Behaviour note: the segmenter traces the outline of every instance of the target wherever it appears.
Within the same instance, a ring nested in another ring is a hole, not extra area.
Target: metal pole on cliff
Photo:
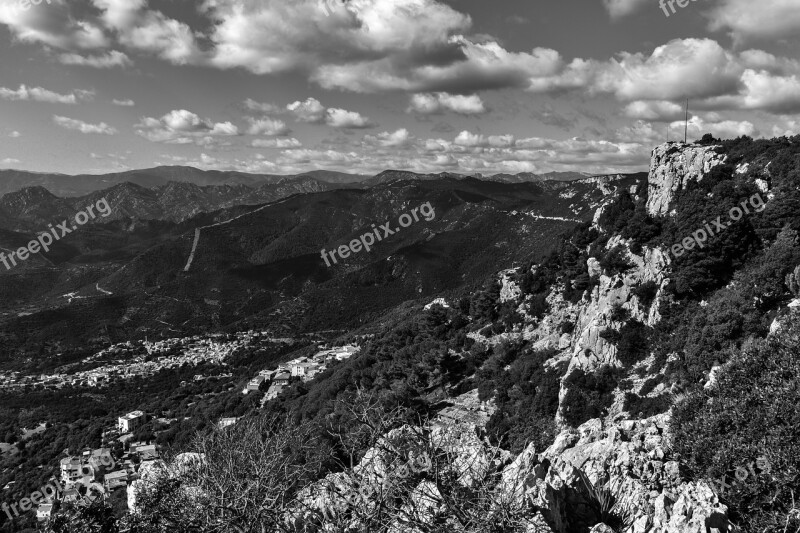
[[[685,123],[685,136],[684,143],[686,144],[688,140],[688,112],[689,100],[688,98],[686,102]]]

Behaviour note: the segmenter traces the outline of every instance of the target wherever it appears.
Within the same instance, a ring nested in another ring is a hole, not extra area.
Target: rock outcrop
[[[648,179],[649,186],[648,191],[647,211],[654,216],[668,215],[672,200],[676,192],[683,189],[689,181],[695,180],[700,181],[716,166],[724,163],[726,159],[725,155],[718,153],[716,146],[686,145],[682,143],[666,143],[655,148],[652,153],[650,172]]]
[[[459,484],[474,491],[489,487],[494,507],[530,525],[528,531],[539,533],[565,533],[577,528],[601,533],[609,531],[611,526],[603,521],[613,522],[616,533],[707,533],[716,529],[721,532],[730,531],[726,508],[706,482],[685,481],[677,460],[669,455],[668,414],[640,420],[622,420],[610,425],[594,418],[577,428],[563,430],[549,448],[537,453],[532,444],[516,457],[499,454],[478,436],[482,428],[465,424],[438,425],[430,435],[430,444],[450,458],[451,463],[429,462],[427,470],[414,470],[423,477],[406,489],[405,505],[409,514],[433,523],[448,513],[434,471],[454,470]],[[382,494],[392,485],[400,486],[410,479],[407,466],[387,459],[387,448],[379,446],[369,452],[352,473],[331,474],[320,484],[303,493],[300,508],[326,514],[335,509],[339,515],[353,505],[370,506],[376,503],[371,495]],[[614,503],[600,513],[600,499]],[[364,498],[347,498],[347,492],[364,494]],[[494,486],[486,485],[486,479],[498,480]],[[397,531],[419,531],[400,527]]]

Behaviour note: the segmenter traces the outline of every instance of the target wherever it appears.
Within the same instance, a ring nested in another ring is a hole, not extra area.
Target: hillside
[[[364,435],[365,441],[352,443],[359,459],[355,464],[321,462],[318,470],[304,470],[281,512],[315,527],[334,517],[383,531],[407,522],[422,532],[439,520],[458,531],[489,531],[485,518],[504,531],[652,531],[673,533],[715,530],[776,531],[799,526],[793,495],[798,489],[797,380],[800,367],[790,356],[798,345],[796,308],[800,259],[798,192],[800,160],[799,138],[756,141],[745,139],[693,145],[669,144],[654,149],[648,184],[619,190],[589,223],[578,225],[547,257],[492,277],[483,290],[426,310],[411,302],[354,332],[365,337],[361,353],[306,385],[296,387],[268,406],[268,414],[299,421],[335,459],[348,445],[326,436],[335,422],[357,432],[360,407],[342,411],[333,400],[358,407],[360,394],[376,395],[375,410],[394,432]],[[245,520],[254,517],[243,502],[226,518],[211,511],[170,510],[149,499],[145,515],[189,513],[193,520]],[[394,468],[425,449],[434,462],[410,476]],[[209,473],[189,502],[199,510],[213,497],[215,474]],[[371,485],[368,511],[355,504],[347,491],[364,484]],[[234,444],[258,417],[216,442],[242,450],[252,446]],[[409,409],[427,423],[378,413],[393,406]],[[380,521],[369,509],[384,501],[387,518]],[[375,495],[384,486],[392,487],[392,501]],[[212,470],[222,456],[203,455]],[[154,478],[141,487],[162,487]],[[472,527],[455,527],[468,517]]]
[[[176,453],[142,468],[127,490],[127,506],[135,515],[99,503],[84,511],[74,509],[58,531],[87,531],[104,519],[112,530],[200,532],[272,528],[277,531],[418,531],[582,533],[687,533],[716,531],[775,532],[800,528],[794,494],[800,492],[797,401],[800,284],[799,139],[740,140],[661,145],[653,150],[648,179],[601,177],[559,182],[509,184],[464,178],[393,181],[367,189],[334,190],[200,215],[170,229],[170,235],[99,280],[99,286],[115,295],[86,300],[80,322],[64,306],[46,319],[80,333],[131,336],[127,322],[154,336],[160,321],[189,330],[268,328],[270,335],[303,338],[297,347],[238,352],[225,367],[198,366],[213,376],[229,368],[237,376],[164,393],[138,378],[130,386],[35,392],[58,413],[57,428],[29,446],[20,459],[32,461],[59,448],[51,439],[67,430],[57,398],[91,391],[92,435],[75,435],[76,442],[95,446],[97,432],[113,414],[97,397],[112,395],[114,404],[183,416],[157,439]],[[297,380],[258,408],[267,388],[243,396],[237,391],[251,376],[283,359],[308,357],[323,347],[356,344],[360,350],[307,380]],[[330,250],[427,202],[433,213],[364,251],[326,267],[318,250]],[[185,367],[155,375],[160,384],[184,380],[197,370]],[[34,314],[8,322],[7,333],[33,330]],[[219,417],[237,417],[233,427],[217,428]],[[90,360],[73,359],[70,366],[91,368]],[[230,493],[241,496],[220,508]],[[6,392],[14,406],[25,402]]]
[[[114,342],[143,336],[185,334],[223,328],[230,330],[266,325],[277,331],[310,331],[350,327],[364,323],[403,301],[472,288],[500,267],[547,254],[558,235],[592,216],[595,208],[618,187],[631,187],[637,179],[624,177],[614,180],[586,180],[571,183],[507,184],[475,180],[400,181],[367,189],[343,189],[301,194],[259,206],[239,206],[196,215],[178,224],[160,206],[161,197],[186,198],[188,185],[172,185],[160,192],[123,184],[83,199],[88,203],[103,195],[112,208],[112,215],[60,239],[58,251],[41,256],[49,263],[0,273],[0,277],[15,281],[6,285],[0,310],[8,314],[2,327],[10,353],[43,350],[40,339],[66,340],[62,332],[70,331],[68,346],[98,338]],[[319,251],[335,249],[388,220],[394,222],[389,239],[377,241],[369,253],[355,254],[344,263],[327,267]],[[397,232],[397,218],[428,202],[435,214]],[[184,208],[194,210],[192,202],[183,201]]]

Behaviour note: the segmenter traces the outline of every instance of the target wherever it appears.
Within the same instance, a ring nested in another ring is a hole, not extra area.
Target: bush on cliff
[[[765,340],[749,342],[719,375],[716,386],[690,395],[676,406],[672,423],[675,449],[690,468],[695,477],[713,481],[724,503],[730,505],[730,518],[746,532],[797,530],[800,525],[800,413],[796,406],[800,404],[800,360],[796,357],[800,349],[800,317],[795,316],[782,324],[781,333]],[[737,474],[741,481],[735,483]]]

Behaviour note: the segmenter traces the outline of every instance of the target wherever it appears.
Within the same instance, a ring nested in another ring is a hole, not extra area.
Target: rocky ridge
[[[656,147],[651,154],[651,165],[648,181],[649,185],[647,207],[648,212],[655,217],[669,214],[669,207],[676,192],[684,188],[690,181],[695,180],[699,181],[715,167],[726,162],[726,157],[718,152],[719,146],[708,146],[688,145],[670,142]]]

